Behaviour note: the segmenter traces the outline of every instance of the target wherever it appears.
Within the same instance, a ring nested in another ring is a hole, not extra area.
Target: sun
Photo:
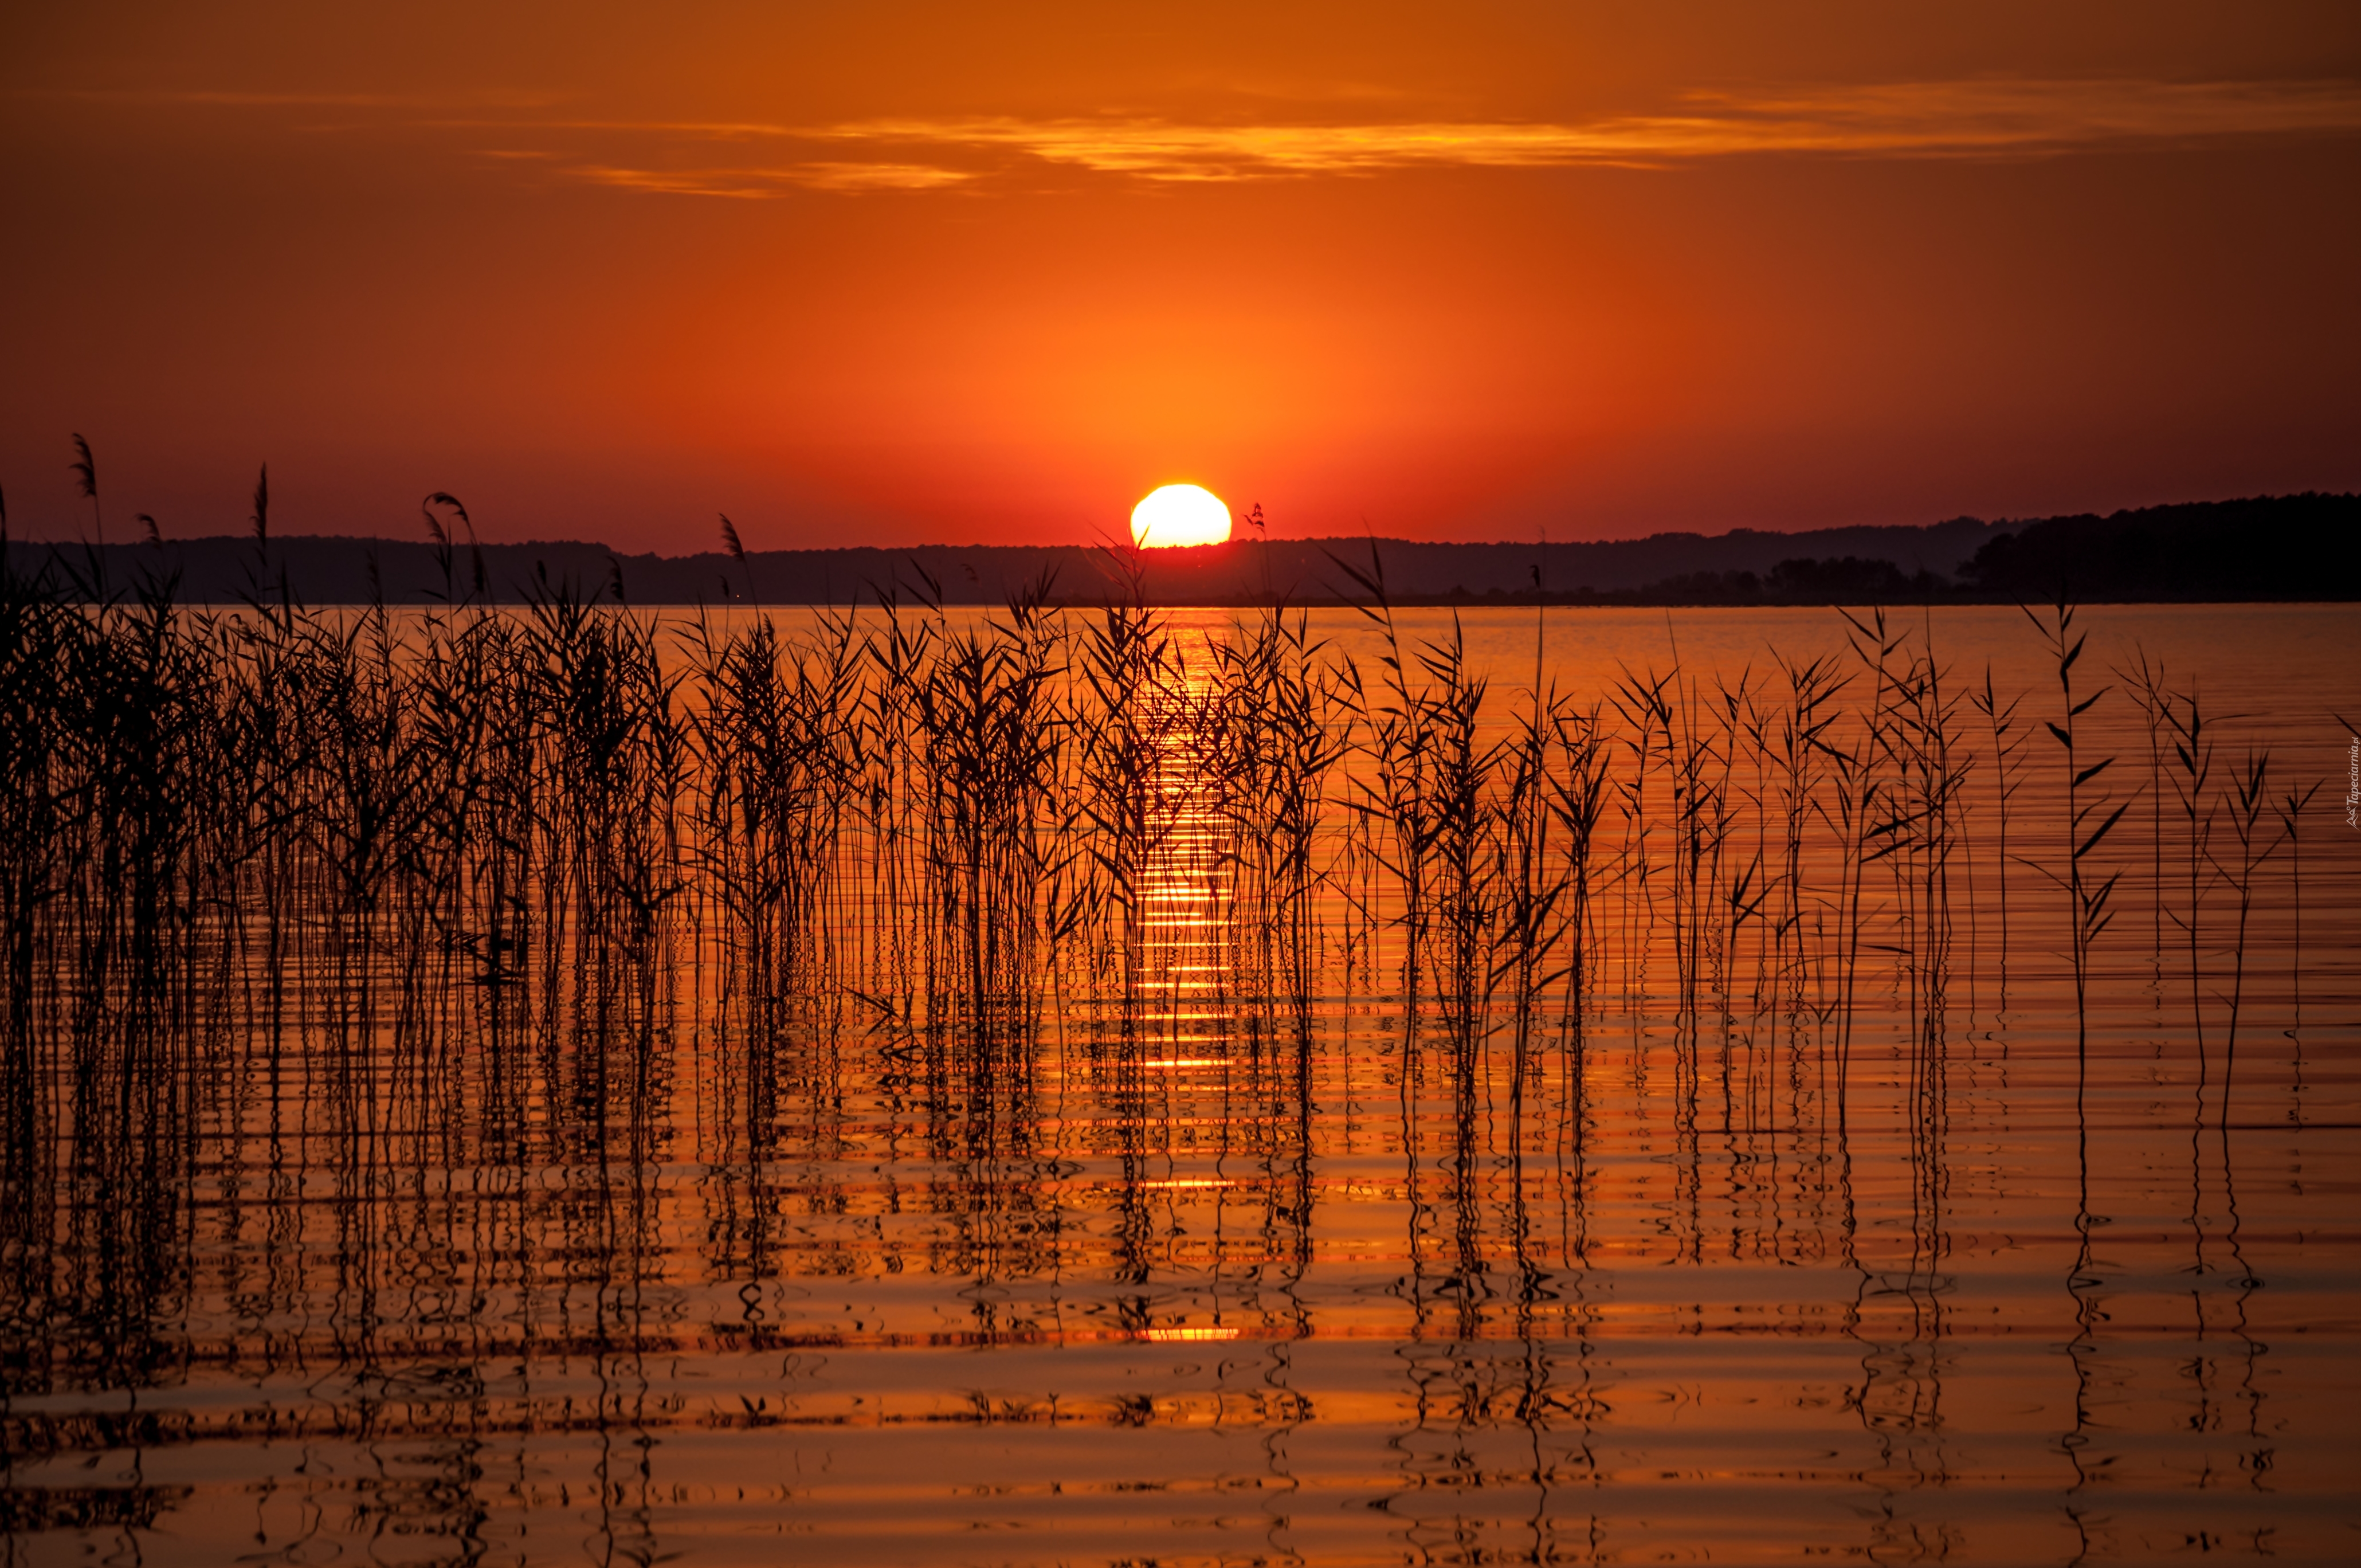
[[[1232,518],[1224,502],[1203,488],[1190,483],[1160,486],[1139,501],[1132,512],[1131,525],[1135,545],[1143,548],[1202,545],[1226,542],[1231,536]]]

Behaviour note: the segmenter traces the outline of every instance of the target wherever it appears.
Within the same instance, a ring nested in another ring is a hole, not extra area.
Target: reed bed
[[[1220,938],[1194,973],[1257,1040],[1307,1039],[1326,997],[1380,995],[1469,1082],[1494,1071],[1521,1105],[1546,1052],[1571,1053],[1608,1013],[1670,1012],[1683,1075],[1729,1082],[1738,1025],[1808,1035],[1840,1098],[1864,986],[1897,990],[1917,1041],[1936,1049],[1954,995],[1955,876],[1995,879],[2004,988],[2015,878],[2047,881],[2079,1006],[2125,868],[2150,872],[2156,949],[2186,943],[2194,1005],[2204,1010],[2201,922],[2232,920],[2226,1052],[2235,1039],[2246,923],[2266,865],[2298,841],[2265,753],[2218,777],[2200,696],[2143,665],[2131,694],[2150,735],[2147,787],[2115,794],[2077,727],[2109,691],[2077,691],[2071,607],[2041,624],[2060,675],[2053,763],[2028,752],[2023,696],[1967,685],[1882,610],[1848,616],[1851,654],[1706,679],[1680,668],[1631,670],[1601,693],[1491,692],[1455,635],[1414,646],[1398,631],[1376,563],[1357,578],[1381,641],[1367,664],[1323,644],[1302,609],[1268,609],[1192,641],[1137,602],[1089,612],[1049,609],[1046,585],[992,617],[953,620],[920,587],[788,637],[763,615],[669,622],[548,584],[522,613],[462,600],[434,613],[184,610],[159,584],[94,610],[11,574],[0,592],[0,825],[10,1103],[28,1116],[55,1082],[127,1082],[128,1051],[203,1052],[226,1037],[317,1038],[434,1081],[472,1032],[577,1052],[598,1093],[608,1051],[689,1036],[778,1044],[889,1035],[942,1086],[1021,1084],[1027,1052],[1064,1032],[1109,1048],[1146,1039],[1173,977],[1159,922],[1181,917]],[[2144,792],[2150,843],[2110,861],[2109,835]],[[2026,792],[2059,842],[2028,842]]]
[[[926,582],[785,633],[773,616],[664,618],[549,583],[520,611],[480,603],[438,521],[453,601],[432,612],[308,611],[270,595],[258,488],[258,593],[240,611],[185,609],[159,582],[91,607],[85,585],[0,580],[0,947],[5,956],[4,1182],[16,1195],[75,1181],[168,1193],[224,1102],[262,1074],[273,1106],[295,1082],[355,1157],[429,1165],[459,1131],[495,1148],[558,1124],[601,1161],[656,1158],[678,1053],[708,1053],[732,1096],[730,1147],[754,1169],[794,1113],[821,1133],[855,1072],[926,1109],[938,1151],[1020,1157],[1048,1052],[1137,1097],[1158,1063],[1235,1059],[1309,1135],[1323,1014],[1358,1006],[1399,1021],[1402,1135],[1413,1172],[1432,1154],[1464,1198],[1482,1161],[1538,1137],[1579,1149],[1600,1031],[1625,1027],[1675,1083],[1684,1140],[1844,1129],[1863,1013],[1902,1018],[1911,1121],[1933,1179],[1961,984],[2037,969],[2071,981],[2080,1036],[2125,872],[2154,893],[2154,954],[2185,948],[2198,1067],[2230,1117],[2252,916],[2277,859],[2293,864],[2301,805],[2260,751],[2216,771],[2213,715],[2144,660],[2119,692],[2081,685],[2071,606],[2036,618],[2059,673],[2055,707],[1959,677],[1919,630],[1873,609],[1845,616],[1849,652],[1732,672],[1629,667],[1607,691],[1554,690],[1494,691],[1455,634],[1410,639],[1388,605],[1381,564],[1343,565],[1367,601],[1375,656],[1330,646],[1300,607],[1245,613],[1220,634],[1187,634],[1137,599],[1098,610],[1053,609],[1046,583],[987,617],[948,616]],[[2123,787],[2086,736],[2092,707],[2112,699],[2146,718],[2147,784]],[[171,1252],[150,1230],[71,1253],[135,1281]],[[1960,930],[1955,883],[1993,879],[1999,929]],[[1452,1104],[1450,1148],[1421,1151],[1410,1106],[1437,1094]],[[55,1205],[10,1203],[17,1255],[45,1253]],[[40,1288],[114,1302],[120,1289],[53,1277]],[[2110,837],[2145,794],[2146,845]]]
[[[662,617],[554,583],[521,610],[486,607],[445,535],[453,602],[429,612],[306,611],[277,594],[258,547],[254,602],[236,611],[181,608],[162,583],[93,608],[82,586],[0,577],[0,939],[8,970],[0,1108],[0,1360],[8,1393],[170,1384],[200,1361],[246,1376],[336,1380],[338,1421],[446,1431],[451,1401],[486,1403],[487,1367],[593,1346],[615,1377],[596,1420],[649,1420],[641,1357],[694,1338],[782,1349],[791,1278],[916,1266],[961,1278],[978,1341],[1042,1332],[1041,1282],[1103,1264],[1114,1332],[1151,1333],[1175,1257],[1159,1203],[1200,1180],[1255,1231],[1211,1255],[1236,1299],[1301,1330],[1338,1093],[1386,1081],[1386,1122],[1411,1221],[1400,1291],[1422,1331],[1480,1343],[1487,1312],[1513,1312],[1527,1347],[1586,1258],[1592,1138],[1619,1096],[1672,1109],[1650,1137],[1651,1219],[1688,1262],[1718,1245],[1713,1202],[1772,1206],[1726,1234],[1731,1255],[1846,1266],[1861,1281],[1850,1321],[1906,1316],[1909,1344],[1941,1333],[1954,1087],[2019,988],[2048,987],[2080,1102],[2092,1004],[2136,957],[2188,972],[2197,1121],[2212,1135],[2253,1109],[2247,933],[2280,883],[2298,896],[2299,795],[2263,752],[2216,766],[2220,716],[2150,663],[2090,685],[2066,605],[2040,622],[2059,685],[2016,694],[1945,665],[1927,627],[1869,609],[1832,620],[1841,651],[1737,670],[1637,665],[1589,692],[1491,685],[1455,631],[1415,638],[1388,606],[1380,562],[1356,566],[1369,635],[1328,642],[1301,607],[1248,613],[1209,634],[1141,605],[1052,609],[1046,583],[990,616],[947,615],[924,580],[856,611]],[[1907,1226],[1860,1223],[1850,1139],[1866,1116],[1894,1117]],[[0,1432],[18,1453],[120,1442],[108,1420],[23,1415]],[[2147,722],[2148,789],[2121,785],[2090,718],[2136,711]],[[2087,1336],[2100,1322],[2085,1146],[2071,1289]],[[1545,1377],[1501,1361],[1483,1409],[1539,1400]],[[926,1212],[923,1244],[885,1243],[883,1210]],[[2153,894],[2153,920],[2107,925],[2125,883]],[[884,1196],[847,1191],[850,1164],[883,1170]],[[1104,1190],[1071,1195],[1085,1161]]]

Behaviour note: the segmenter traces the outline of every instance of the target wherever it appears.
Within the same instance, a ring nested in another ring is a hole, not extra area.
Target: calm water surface
[[[1136,872],[1144,954],[1125,1005],[1053,983],[1038,1030],[962,1059],[856,1009],[840,1027],[749,1036],[705,981],[680,978],[648,1026],[455,1028],[424,1052],[398,1027],[341,1033],[316,1009],[202,1056],[169,1149],[104,1085],[66,1085],[9,1184],[1,1526],[10,1563],[1383,1563],[1854,1560],[2054,1563],[2208,1555],[2361,1560],[2361,835],[2347,824],[2348,715],[2361,714],[2361,623],[2343,607],[2092,609],[2088,755],[2117,753],[2116,918],[2097,941],[2081,1066],[2059,893],[2040,877],[2061,855],[2055,749],[2037,732],[2002,856],[1991,767],[1967,772],[1939,1005],[1894,938],[1886,890],[1848,1010],[1828,1007],[1825,974],[1766,986],[1763,921],[1724,931],[1697,1003],[1682,999],[1666,870],[1599,886],[1591,999],[1578,1029],[1481,1035],[1406,1012],[1380,907],[1358,927],[1333,886],[1309,1027],[1245,989],[1186,727],[1160,752],[1156,847]],[[2267,744],[2273,796],[2320,783],[2287,848],[2261,861],[2240,948],[2235,893],[2209,861],[2193,938],[2183,923],[2182,851],[2120,667],[2145,652],[2220,709],[2222,773]],[[1542,653],[1546,678],[1585,698],[1678,658],[1699,712],[1784,657],[1853,656],[1829,611],[1555,611]],[[2028,724],[2054,716],[2056,675],[2015,610],[1949,609],[1915,626],[1955,683],[2027,692]],[[1532,612],[1464,617],[1498,730],[1532,697]],[[1376,632],[1341,611],[1320,621],[1336,652],[1378,658]],[[1444,612],[1403,614],[1413,639],[1447,636]],[[1629,852],[1610,806],[1599,861]]]

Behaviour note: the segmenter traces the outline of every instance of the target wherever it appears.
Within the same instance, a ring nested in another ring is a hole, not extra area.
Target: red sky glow
[[[1086,541],[1121,533],[1134,501],[1160,483],[1199,482],[1284,535],[1573,539],[2041,513],[2361,484],[2361,11],[2344,4],[1520,4],[1466,5],[868,4],[332,7],[298,4],[22,8],[0,27],[0,168],[9,220],[0,256],[0,478],[16,533],[71,538],[88,518],[66,469],[73,431],[92,439],[109,506],[182,536],[242,530],[256,464],[269,461],[278,531],[415,534],[420,495],[456,492],[490,539],[596,538],[630,551],[708,549],[716,511],[736,518],[749,547]]]

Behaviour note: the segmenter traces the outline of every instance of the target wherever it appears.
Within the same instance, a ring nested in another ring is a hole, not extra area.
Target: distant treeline
[[[2361,529],[2361,495],[2306,493],[2291,496],[2184,504],[1993,525],[1999,531],[1948,573],[1921,567],[1908,571],[1884,557],[1790,557],[1762,572],[1747,569],[1695,570],[1632,587],[1452,594],[1445,602],[1631,605],[1806,605],[1937,602],[2035,602],[2066,597],[2083,602],[2347,601],[2361,598],[2361,576],[2343,543]],[[1819,535],[1787,535],[1789,543],[1814,543]]]
[[[1373,553],[1393,603],[1711,605],[2036,601],[2066,594],[2081,601],[2361,599],[2361,581],[2341,547],[2361,525],[2361,495],[2307,493],[2014,521],[1961,518],[1927,527],[1849,527],[1788,534],[1744,529],[1716,536],[1675,532],[1605,543],[1462,544],[1364,539],[1237,540],[1224,545],[1149,552],[1131,562],[1095,546],[946,546],[625,555],[583,541],[487,544],[308,535],[258,541],[228,536],[106,546],[15,543],[9,550],[18,571],[49,571],[68,591],[123,590],[147,578],[175,577],[183,602],[423,603],[453,599],[519,603],[555,586],[637,604],[850,604],[891,592],[905,602],[999,603],[1049,577],[1052,601],[1097,604],[1135,592],[1156,606],[1338,602],[1365,597],[1338,562],[1367,574]]]

